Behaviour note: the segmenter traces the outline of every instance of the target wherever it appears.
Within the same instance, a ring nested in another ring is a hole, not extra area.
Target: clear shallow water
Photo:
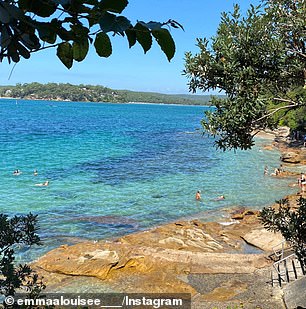
[[[259,144],[250,151],[224,152],[216,151],[213,145],[213,140],[200,134],[190,134],[200,127],[200,123],[205,107],[191,106],[129,104],[104,104],[26,101],[0,100],[0,212],[10,215],[32,212],[39,215],[40,233],[45,246],[38,249],[24,252],[23,258],[33,258],[63,243],[72,243],[81,239],[98,239],[112,237],[132,232],[176,219],[207,213],[208,216],[222,208],[240,205],[260,208],[293,191],[288,186],[289,181],[263,176],[263,166],[278,167],[279,152],[275,151],[263,151]],[[196,190],[202,190],[202,202],[196,202],[194,198]],[[37,187],[33,184],[50,180],[49,187]],[[222,194],[226,196],[226,200],[216,202],[213,198]],[[12,172],[18,168],[23,172],[20,176],[13,176]],[[38,176],[33,176],[33,169],[38,169]]]

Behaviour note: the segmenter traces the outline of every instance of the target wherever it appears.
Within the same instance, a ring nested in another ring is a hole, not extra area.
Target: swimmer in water
[[[49,181],[45,181],[44,183],[39,183],[34,185],[37,186],[41,186],[39,187],[44,186],[48,186],[49,185]]]
[[[195,197],[196,200],[201,200],[201,192],[202,191],[198,190]]]
[[[215,199],[216,201],[223,200],[225,199],[224,195],[222,195],[220,196]]]

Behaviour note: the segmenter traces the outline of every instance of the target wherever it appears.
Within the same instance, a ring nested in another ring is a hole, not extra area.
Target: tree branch
[[[282,106],[268,112],[269,113],[255,120],[253,123],[259,122],[260,121],[271,116],[281,110],[285,109],[289,109],[298,107],[300,104],[300,103],[285,99],[279,98],[273,98],[273,100],[284,102],[290,103],[292,104],[288,105]]]
[[[303,53],[299,51],[291,49],[288,50],[293,53],[294,53],[303,57],[306,58],[306,54]]]
[[[295,105],[297,106],[301,104],[299,103],[288,99],[280,98],[272,98],[272,100],[283,102],[292,103],[290,104]]]
[[[59,43],[58,43],[51,45],[41,47],[41,48],[29,51],[31,53],[32,53],[43,50],[50,48],[56,47],[60,44],[63,42],[61,42]],[[66,41],[62,41],[64,42]]]

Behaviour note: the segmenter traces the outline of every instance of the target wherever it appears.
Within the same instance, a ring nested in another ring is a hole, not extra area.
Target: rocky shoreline
[[[231,210],[229,221],[225,224],[214,222],[202,222],[198,220],[178,221],[133,234],[127,235],[113,241],[84,242],[72,246],[64,245],[49,252],[34,263],[33,267],[39,274],[44,276],[48,291],[59,291],[64,292],[75,287],[75,282],[90,277],[97,278],[94,284],[95,291],[110,291],[136,293],[190,293],[192,297],[192,308],[222,308],[243,304],[245,308],[285,308],[281,289],[272,288],[269,279],[272,261],[269,257],[272,251],[272,247],[280,243],[283,237],[279,234],[270,232],[264,229],[258,217],[258,212],[247,209]],[[285,165],[306,163],[306,153],[304,149],[295,146],[291,148],[281,130],[275,136],[276,142],[272,145],[279,148],[282,154],[281,158]],[[291,205],[296,205],[296,194],[289,197]],[[284,172],[278,177],[287,177],[295,172]],[[93,292],[93,287],[88,286],[88,292]]]
[[[284,308],[280,290],[274,291],[268,282],[270,274],[271,261],[268,257],[273,246],[281,242],[282,236],[266,231],[258,220],[257,213],[250,210],[233,214],[233,218],[239,218],[239,223],[224,225],[214,222],[203,223],[196,220],[189,221],[179,221],[161,226],[150,230],[129,235],[120,238],[115,241],[86,242],[71,246],[65,245],[51,251],[39,259],[35,264],[36,270],[46,278],[47,291],[69,291],[75,280],[82,280],[85,276],[96,277],[101,282],[100,291],[106,291],[102,284],[106,284],[111,291],[131,293],[190,293],[193,301],[193,307],[204,308],[225,308],[229,305],[233,306],[242,303],[246,309],[248,304],[252,304],[249,308],[265,303],[265,308]],[[99,282],[95,281],[95,289],[99,292]],[[263,290],[267,298],[262,297]]]

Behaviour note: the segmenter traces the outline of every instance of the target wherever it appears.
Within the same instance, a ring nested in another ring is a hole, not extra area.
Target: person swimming
[[[35,186],[48,186],[49,185],[49,181],[44,181],[46,182],[42,183],[35,184]]]
[[[38,175],[38,171],[35,169],[33,173],[35,177],[36,176]]]
[[[22,173],[19,169],[15,169],[17,170],[14,170],[13,175],[17,176],[21,174]]]
[[[201,200],[201,192],[202,191],[198,190],[195,197],[196,200]]]
[[[271,176],[276,176],[280,175],[281,172],[280,172],[279,168],[275,168],[274,173],[271,173]]]
[[[268,167],[267,164],[264,168],[264,175],[268,175]]]
[[[224,195],[222,195],[216,198],[215,199],[216,201],[223,200],[225,199]]]

